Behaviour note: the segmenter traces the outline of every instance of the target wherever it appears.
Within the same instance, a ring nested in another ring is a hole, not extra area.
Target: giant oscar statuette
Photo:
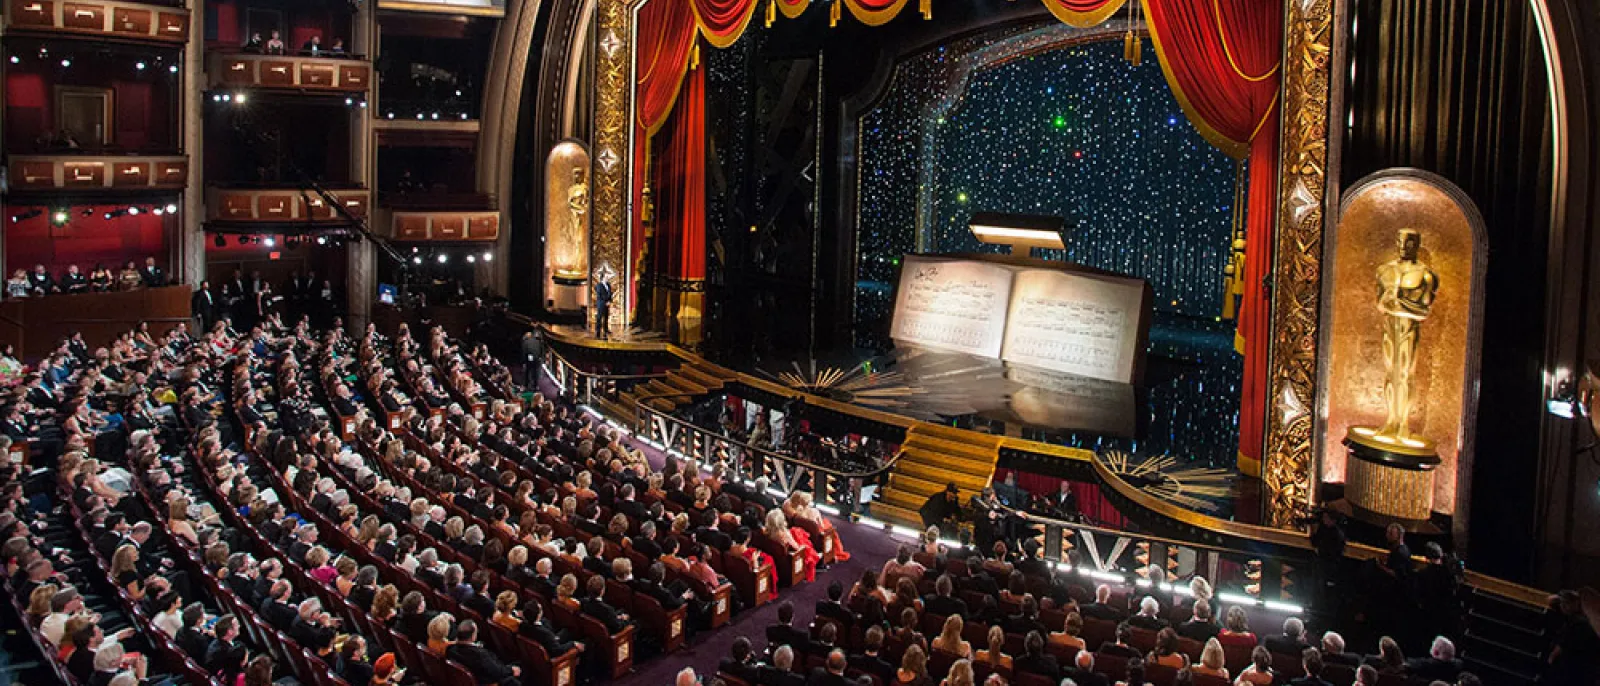
[[[1441,286],[1437,272],[1418,258],[1422,240],[1420,232],[1405,227],[1397,233],[1398,256],[1376,268],[1377,307],[1382,317],[1382,353],[1384,369],[1382,400],[1386,415],[1382,426],[1357,425],[1350,428],[1344,442],[1351,453],[1345,491],[1351,505],[1383,516],[1412,521],[1427,519],[1431,510],[1432,469],[1440,463],[1433,440],[1413,433],[1409,425],[1413,399],[1413,374],[1419,355],[1420,334]]]

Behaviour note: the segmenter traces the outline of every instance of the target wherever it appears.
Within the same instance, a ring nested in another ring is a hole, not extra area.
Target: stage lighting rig
[[[40,216],[44,212],[36,208],[34,208],[11,216],[12,223],[15,223]]]

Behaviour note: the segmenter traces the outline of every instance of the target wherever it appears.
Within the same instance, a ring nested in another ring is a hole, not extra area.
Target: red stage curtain
[[[699,29],[709,43],[718,48],[730,47],[744,32],[757,7],[757,0],[691,0],[694,13]],[[672,0],[679,3],[683,0]]]
[[[638,116],[637,124],[651,135],[660,127],[670,113],[677,98],[694,49],[697,27],[694,8],[685,0],[656,0],[646,3],[639,11],[637,21],[637,77],[635,93],[635,105]]]
[[[663,143],[655,177],[658,181],[658,239],[663,245],[664,275],[681,280],[704,279],[705,261],[706,182],[705,175],[707,141],[706,136],[705,69],[691,69],[685,80],[678,104],[662,131]]]
[[[1245,366],[1241,404],[1240,467],[1248,472],[1258,471],[1267,399],[1266,339],[1270,331],[1267,295],[1262,280],[1268,272],[1274,230],[1277,162],[1277,104],[1280,68],[1282,3],[1275,0],[1142,0],[1149,29],[1161,66],[1180,105],[1203,137],[1231,156],[1250,160],[1250,184],[1246,223],[1245,291],[1240,310],[1237,334]]]
[[[1101,24],[1125,5],[1128,0],[1042,0],[1043,3],[1056,18],[1069,25],[1084,28]]]
[[[1125,517],[1105,496],[1097,484],[1072,480],[1068,480],[1079,505],[1079,511],[1093,524],[1109,528],[1125,528],[1128,522]],[[1031,494],[1051,496],[1058,492],[1062,478],[1023,471],[1017,471],[1017,485]],[[1001,483],[1012,470],[1000,467],[994,474],[994,483]]]

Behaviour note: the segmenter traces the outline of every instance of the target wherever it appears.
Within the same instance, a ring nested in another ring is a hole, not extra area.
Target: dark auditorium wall
[[[96,59],[81,55],[72,69],[40,68],[30,62],[8,68],[5,79],[6,149],[21,152],[37,149],[36,140],[43,134],[57,131],[54,115],[56,86],[79,86],[111,89],[113,114],[108,147],[115,150],[172,151],[179,147],[178,103],[172,81],[150,69],[139,73],[126,63],[113,70],[114,58]],[[79,132],[85,147],[91,147],[83,133]]]
[[[169,268],[173,263],[170,237],[181,223],[176,215],[156,216],[151,213],[104,219],[104,212],[127,207],[106,205],[72,206],[69,222],[63,227],[52,227],[49,206],[6,205],[4,251],[6,275],[17,269],[30,269],[37,264],[45,264],[54,275],[63,272],[69,264],[77,264],[86,276],[97,262],[115,270],[128,260],[135,260],[142,265],[145,257],[154,256],[159,264]],[[13,222],[11,216],[31,209],[41,210],[40,216]]]
[[[1565,459],[1545,445],[1544,376],[1551,363],[1547,351],[1557,326],[1547,314],[1547,267],[1552,255],[1552,124],[1546,62],[1533,12],[1525,0],[1366,0],[1352,5],[1349,27],[1356,30],[1348,45],[1356,76],[1346,73],[1346,110],[1335,116],[1338,123],[1353,122],[1345,140],[1340,182],[1346,187],[1367,174],[1389,167],[1415,167],[1441,174],[1465,190],[1481,211],[1489,229],[1481,384],[1471,485],[1469,565],[1480,571],[1520,581],[1533,581],[1535,574],[1539,514],[1542,461]]]

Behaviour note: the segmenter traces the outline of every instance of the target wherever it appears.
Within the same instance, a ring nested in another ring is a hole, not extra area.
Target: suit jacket
[[[931,594],[923,597],[925,612],[930,614],[947,617],[953,615],[965,615],[969,611],[965,601],[952,596],[940,596],[936,594]]]
[[[762,666],[753,660],[739,662],[731,658],[722,658],[719,664],[719,672],[733,676],[744,681],[749,684],[754,684],[758,683]]]
[[[513,677],[511,669],[506,665],[491,651],[476,643],[455,643],[446,648],[446,657],[460,664],[472,674],[479,684],[490,685],[499,683]]]
[[[816,615],[820,617],[827,617],[844,623],[848,626],[854,624],[857,619],[856,614],[839,602],[828,600],[817,601],[816,608]]]
[[[1266,637],[1262,643],[1271,653],[1299,657],[1304,649],[1310,646],[1298,640],[1292,639],[1285,635],[1280,634]]]
[[[1175,630],[1180,636],[1203,643],[1220,633],[1220,627],[1212,622],[1203,622],[1192,619],[1176,625]]]
[[[1074,667],[1062,670],[1062,677],[1072,679],[1077,686],[1108,686],[1109,682],[1106,676],[1100,674],[1092,671],[1087,671]]]
[[[758,683],[762,686],[806,686],[807,682],[806,678],[796,673],[786,670],[781,670],[773,666],[763,665],[759,670],[759,676]]]
[[[769,646],[775,650],[777,646],[788,645],[796,651],[803,651],[808,648],[811,642],[807,632],[791,625],[779,624],[767,627],[765,632]]]
[[[202,663],[209,672],[222,672],[229,676],[237,675],[243,671],[248,653],[247,648],[239,641],[226,642],[219,638],[212,640],[204,653]]]
[[[1449,683],[1453,683],[1462,671],[1462,663],[1458,660],[1439,660],[1432,657],[1414,658],[1406,661],[1407,672],[1413,676],[1429,681],[1443,681]]]
[[[202,663],[208,654],[209,648],[213,640],[202,632],[192,627],[186,626],[181,628],[174,638],[174,642],[184,653]]]
[[[1030,655],[1024,654],[1013,659],[1013,672],[1024,672],[1047,677],[1053,683],[1061,679],[1061,669],[1054,656],[1042,653],[1037,655]]]
[[[330,646],[335,634],[333,629],[305,621],[297,616],[287,633],[302,647],[316,651],[320,651]]]
[[[1003,625],[1007,633],[1014,633],[1026,636],[1029,632],[1037,631],[1046,636],[1050,631],[1036,618],[1018,614],[1007,618]]]
[[[1151,617],[1140,614],[1136,614],[1128,618],[1127,622],[1132,627],[1144,629],[1152,631],[1159,631],[1167,627],[1167,623],[1158,617]]]
[[[660,547],[654,540],[648,539],[641,536],[636,536],[631,541],[631,546],[634,551],[648,558],[652,559],[659,558],[662,554]]]
[[[1331,664],[1348,666],[1352,668],[1358,668],[1362,663],[1362,659],[1360,655],[1353,653],[1346,652],[1340,653],[1332,653],[1324,652],[1322,656],[1325,664]]]
[[[892,664],[878,655],[867,655],[863,653],[850,656],[848,662],[850,666],[863,672],[877,676],[882,680],[884,684],[888,684],[892,681],[897,670],[896,665]]]
[[[1333,686],[1332,683],[1318,677],[1308,675],[1300,678],[1294,679],[1289,682],[1291,686]]]
[[[1127,616],[1125,612],[1109,604],[1091,603],[1080,606],[1080,612],[1083,617],[1113,621],[1120,621]]]
[[[811,674],[806,683],[809,686],[854,686],[854,682],[842,674],[835,674],[822,667],[818,667],[813,669]]]
[[[640,579],[630,579],[627,584],[633,592],[645,594],[658,602],[664,610],[670,611],[684,605],[685,601],[681,593],[675,593],[659,584]]]
[[[594,598],[586,598],[581,601],[580,605],[583,612],[601,622],[607,629],[609,633],[614,634],[628,626],[628,622],[621,618],[620,613],[602,600]]]
[[[551,658],[564,654],[576,646],[573,642],[565,639],[541,618],[538,622],[525,621],[519,626],[519,631],[539,643]]]
[[[298,619],[297,613],[294,607],[282,602],[269,598],[264,600],[260,609],[262,617],[272,626],[281,631],[290,629]],[[426,635],[424,630],[424,639]]]

